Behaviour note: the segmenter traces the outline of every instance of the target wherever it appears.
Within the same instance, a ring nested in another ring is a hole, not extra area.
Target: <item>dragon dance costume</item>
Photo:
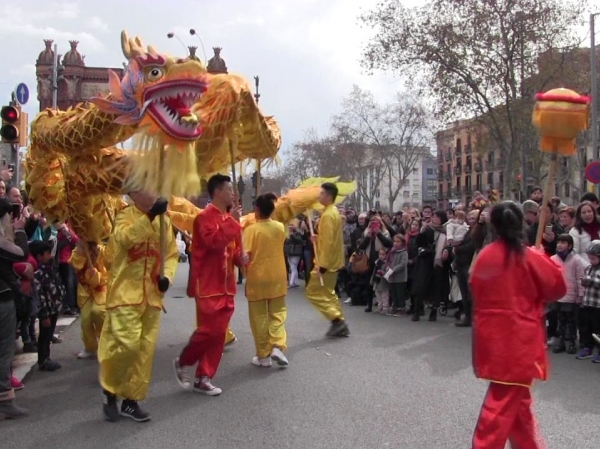
[[[104,245],[98,245],[92,250],[93,245],[89,245],[88,250],[84,250],[80,244],[75,252],[73,251],[70,262],[76,273],[79,285],[77,292],[77,305],[80,310],[81,332],[84,349],[77,357],[86,358],[95,356],[98,348],[98,341],[100,337],[105,317],[105,309],[108,275],[105,265],[105,249]],[[88,251],[88,257],[81,252]]]
[[[287,292],[287,275],[283,248],[286,238],[286,234],[282,223],[269,219],[259,220],[245,229],[243,235],[243,242],[245,251],[249,256],[246,281],[245,292],[248,303],[250,325],[255,343],[256,355],[251,362],[256,366],[272,366],[271,358],[281,366],[286,366],[288,362],[283,353],[287,347],[286,340],[285,322],[287,313],[285,301],[285,296]]]
[[[306,291],[307,298],[324,317],[333,324],[327,336],[346,336],[347,328],[344,321],[344,317],[341,305],[335,290],[338,272],[344,265],[344,252],[341,217],[336,206],[332,204],[326,206],[320,217],[315,251],[316,253],[315,262],[318,262],[310,276],[309,282]]]
[[[531,407],[532,403],[531,388],[535,379],[547,380],[549,364],[545,347],[546,337],[542,320],[546,303],[556,301],[566,294],[566,286],[560,268],[542,253],[527,247],[521,264],[508,259],[506,244],[500,240],[489,245],[480,252],[472,271],[470,282],[474,300],[473,323],[473,368],[478,378],[490,381],[490,385],[484,401],[474,435],[472,449],[504,449],[507,440],[511,442],[511,447],[521,449],[541,449],[546,447],[541,439]]]
[[[222,356],[227,328],[234,310],[234,301],[237,279],[234,266],[242,266],[241,225],[228,214],[211,204],[195,218],[192,241],[192,258],[190,281],[188,288],[188,296],[195,297],[197,312],[200,318],[200,325],[191,336],[189,342],[175,361],[176,370],[197,364],[195,377],[194,390],[209,395],[221,394],[221,390],[212,385],[211,380],[216,373]]]
[[[106,305],[106,317],[100,340],[98,355],[100,366],[99,381],[109,401],[114,401],[114,395],[125,398],[122,409],[146,397],[149,386],[155,347],[159,330],[165,288],[159,290],[160,240],[158,219],[152,219],[135,206],[128,206],[117,215],[114,232],[109,240],[107,262],[110,267],[109,284]],[[165,216],[166,232],[166,247],[164,275],[168,280],[173,280],[179,259],[179,255],[169,218]]]

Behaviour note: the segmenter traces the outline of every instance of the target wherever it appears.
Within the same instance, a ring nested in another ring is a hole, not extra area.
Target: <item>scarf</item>
[[[406,242],[406,246],[408,249],[408,244],[410,239],[419,235],[419,231],[418,230],[416,231],[410,231],[406,232],[405,237]]]
[[[563,251],[557,251],[556,253],[563,262],[565,262],[569,255],[571,254],[572,250],[571,248],[571,250]]]
[[[596,221],[591,222],[593,223],[586,224],[588,223],[583,223],[582,228],[591,236],[591,240],[595,240],[600,239],[600,224]]]

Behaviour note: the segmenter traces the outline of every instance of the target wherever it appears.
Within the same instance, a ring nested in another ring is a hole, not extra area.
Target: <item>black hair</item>
[[[572,236],[568,234],[562,234],[558,236],[556,240],[558,244],[558,242],[564,242],[571,246],[572,248],[574,245],[574,240]]]
[[[323,183],[320,187],[332,197],[332,200],[334,203],[338,195],[338,190],[337,186],[333,183],[327,182],[328,183]]]
[[[439,218],[440,220],[442,225],[448,222],[448,217],[446,212],[442,210],[436,210],[433,214]]]
[[[524,246],[524,216],[520,207],[513,202],[504,202],[494,205],[490,215],[490,221],[497,236],[507,244],[509,252],[522,254]]]
[[[213,198],[214,194],[217,189],[222,188],[224,184],[232,182],[230,177],[226,175],[215,174],[208,180],[207,187],[208,192],[210,197]]]
[[[27,193],[26,190],[20,190],[22,201],[24,207],[28,205],[29,203],[29,198]]]
[[[538,186],[534,186],[531,190],[531,194],[532,193],[539,191],[539,192],[543,192],[542,188]]]
[[[425,211],[427,209],[431,210],[433,213],[433,207],[428,205],[427,205],[423,207],[421,212]]]
[[[11,213],[12,211],[12,203],[11,203],[5,198],[0,198],[0,218],[3,218],[7,213]]]
[[[277,196],[272,193],[267,193],[260,195],[256,198],[255,202],[255,206],[259,211],[261,216],[265,218],[269,218],[272,214],[275,208],[275,201],[277,200]]]
[[[596,194],[592,192],[587,192],[581,197],[580,202],[582,203],[586,201],[592,202],[593,203],[598,203],[600,202]]]
[[[35,257],[43,255],[48,252],[52,252],[53,245],[50,241],[34,240],[29,243],[29,250],[31,255]]]

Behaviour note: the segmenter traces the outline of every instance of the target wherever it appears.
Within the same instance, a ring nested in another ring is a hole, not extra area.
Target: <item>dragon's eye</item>
[[[157,67],[153,67],[148,69],[146,73],[146,77],[148,81],[156,81],[159,79],[163,76],[163,71],[161,68]]]

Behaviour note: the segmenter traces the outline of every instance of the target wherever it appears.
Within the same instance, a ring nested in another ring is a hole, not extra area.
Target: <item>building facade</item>
[[[437,206],[438,188],[438,166],[436,157],[428,151],[424,156],[422,160],[422,205]]]
[[[85,56],[81,55],[77,49],[78,41],[70,41],[70,50],[62,57],[58,54],[58,60],[61,67],[60,77],[58,82],[57,103],[58,109],[65,110],[70,107],[86,101],[95,96],[108,93],[108,67],[87,67],[84,60]],[[52,74],[54,59],[53,40],[44,39],[45,49],[40,53],[36,62],[37,90],[37,97],[41,111],[47,108],[52,108],[53,91],[52,86]],[[111,68],[120,78],[123,74],[123,68]]]

